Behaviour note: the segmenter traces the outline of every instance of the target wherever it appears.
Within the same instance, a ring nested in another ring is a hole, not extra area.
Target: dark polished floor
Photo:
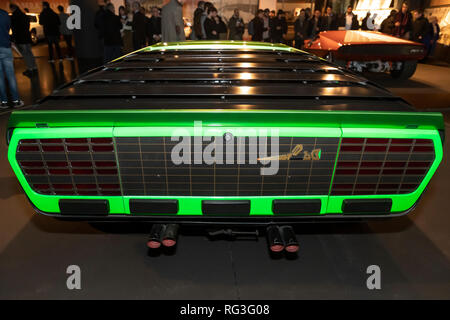
[[[163,252],[158,255],[152,254],[145,248],[147,225],[111,226],[107,228],[96,228],[83,222],[63,222],[35,214],[22,192],[9,166],[6,156],[7,148],[2,138],[0,146],[0,299],[92,298],[181,299],[317,299],[335,298],[342,299],[356,299],[450,298],[450,208],[449,204],[450,176],[449,152],[450,148],[449,126],[448,125],[444,160],[417,209],[407,216],[391,220],[366,223],[314,224],[301,225],[296,229],[300,243],[299,255],[287,257],[269,255],[265,238],[243,241],[210,240],[196,229],[183,229],[175,252]],[[387,87],[422,110],[442,110],[448,122],[450,94],[450,67],[421,64],[413,78],[404,82],[393,81],[388,75],[368,75],[371,79]],[[22,98],[29,104],[48,94],[56,87],[76,76],[79,62],[65,60],[54,65],[48,64],[43,45],[39,45],[33,49],[38,56],[39,76],[31,80],[20,73],[25,69],[20,58],[15,61],[17,77]],[[68,290],[66,286],[66,267],[77,264],[81,269],[81,290]],[[369,265],[378,265],[381,269],[381,290],[368,290],[366,286],[366,270]],[[9,112],[0,114],[0,136],[4,136]]]

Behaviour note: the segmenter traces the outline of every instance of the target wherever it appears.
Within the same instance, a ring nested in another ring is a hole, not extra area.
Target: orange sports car
[[[372,31],[348,30],[340,31],[327,31],[321,32],[313,39],[305,40],[305,50],[313,53],[321,57],[340,65],[359,72],[365,71],[378,72],[385,72],[389,71],[394,78],[401,78],[405,79],[411,77],[416,70],[417,62],[425,57],[426,51],[423,44],[395,37],[378,32]]]

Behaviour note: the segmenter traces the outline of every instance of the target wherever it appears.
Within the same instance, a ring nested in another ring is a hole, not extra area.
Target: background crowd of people
[[[183,41],[187,38],[193,40],[243,40],[246,28],[251,40],[285,44],[288,25],[285,12],[266,9],[257,11],[253,19],[245,23],[240,16],[239,9],[235,9],[232,16],[224,20],[212,2],[200,1],[193,15],[193,25],[187,33],[182,8],[185,0],[171,0],[161,8],[153,7],[148,12],[137,0],[131,4],[131,9],[121,5],[117,10],[109,0],[104,0],[95,15],[94,25],[98,33],[99,42],[103,48],[103,61],[108,62],[125,54],[159,42]],[[295,18],[293,44],[296,48],[302,48],[306,42],[314,40],[320,32],[331,30],[377,30],[390,35],[423,43],[427,50],[428,54],[432,53],[439,38],[440,29],[436,17],[425,17],[422,10],[414,11],[414,17],[405,1],[399,12],[393,10],[377,29],[369,12],[360,24],[352,6],[348,6],[344,13],[336,13],[330,6],[326,7],[323,15],[321,10],[302,9]],[[0,9],[0,72],[6,76],[0,78],[0,88],[1,108],[7,107],[5,78],[9,85],[14,106],[22,105],[17,93],[17,85],[15,79],[11,46],[12,40],[24,59],[26,67],[25,76],[32,77],[37,74],[37,66],[31,48],[32,43],[29,18],[24,11],[12,2],[9,6],[10,13]],[[49,63],[55,63],[55,53],[58,60],[67,59],[72,60],[75,53],[72,43],[73,31],[69,29],[66,22],[69,17],[62,6],[57,6],[58,14],[44,0],[38,22],[43,26],[45,38],[48,46]],[[62,57],[60,43],[61,38],[65,40],[67,56]],[[10,28],[12,32],[11,40],[9,35]]]

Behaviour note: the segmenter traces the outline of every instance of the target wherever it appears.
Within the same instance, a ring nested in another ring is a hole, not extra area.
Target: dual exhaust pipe
[[[286,252],[293,253],[297,252],[299,249],[299,244],[296,237],[294,230],[291,226],[280,226],[272,225],[267,228],[267,238],[269,246],[269,249],[273,252],[277,253],[285,250]]]
[[[179,225],[177,224],[153,224],[150,233],[149,239],[146,245],[151,249],[156,249],[161,247],[162,244],[165,247],[173,247],[176,245],[178,233]]]
[[[266,233],[269,248],[272,252],[277,253],[284,250],[289,253],[296,253],[299,249],[299,244],[292,226],[282,226],[272,225],[267,228]],[[179,224],[153,224],[150,233],[147,245],[150,249],[157,249],[162,246],[170,248],[175,246],[177,242]]]

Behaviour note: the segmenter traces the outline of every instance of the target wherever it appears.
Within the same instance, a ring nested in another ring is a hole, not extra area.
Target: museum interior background
[[[211,241],[202,233],[191,230],[182,235],[175,255],[148,255],[145,243],[150,229],[145,226],[113,226],[100,230],[85,222],[60,221],[34,212],[7,160],[6,128],[11,112],[18,109],[9,108],[0,113],[0,293],[0,299],[70,299],[74,298],[167,299],[366,299],[380,298],[397,299],[411,298],[432,299],[450,298],[450,221],[448,200],[450,187],[449,135],[450,129],[450,74],[449,70],[450,20],[450,0],[409,0],[411,10],[423,9],[437,18],[442,31],[433,61],[420,62],[414,76],[401,82],[387,74],[365,74],[364,76],[405,100],[422,112],[443,112],[447,135],[444,148],[444,159],[418,207],[410,214],[395,219],[352,224],[302,224],[297,231],[301,245],[299,255],[293,260],[269,258],[265,238],[258,241]],[[25,68],[24,58],[15,55],[14,66],[21,99],[25,102],[24,110],[62,85],[77,77],[84,71],[103,63],[93,18],[102,0],[47,0],[55,12],[58,5],[76,4],[82,8],[82,29],[75,32],[76,59],[50,63],[44,39],[32,48],[39,71],[33,78],[23,75]],[[350,2],[361,19],[369,10],[382,16],[394,8],[399,9],[402,0],[279,0],[212,0],[225,20],[236,6],[247,23],[257,8],[285,9],[290,19],[301,8],[323,8],[328,4],[341,13]],[[83,271],[83,290],[77,292],[66,289],[66,267],[73,264],[79,264]],[[382,290],[375,292],[366,289],[366,266],[377,263],[383,270]],[[31,13],[40,13],[42,0],[13,0],[22,8],[28,8]],[[198,0],[185,0],[184,17],[190,21]],[[147,10],[154,5],[161,7],[167,0],[139,0]],[[112,0],[117,9],[125,0]],[[66,50],[65,42],[61,40],[61,47]],[[6,4],[10,0],[0,0],[0,4]]]
[[[252,19],[257,8],[276,10],[281,9],[287,12],[288,19],[295,19],[295,15],[302,8],[318,8],[324,11],[325,5],[332,5],[334,12],[344,12],[346,7],[350,4],[354,6],[354,11],[361,21],[368,11],[377,14],[377,21],[384,19],[392,9],[399,9],[403,1],[399,0],[277,0],[215,0],[213,2],[221,17],[226,21],[232,14],[234,8],[239,8],[244,21],[248,22]],[[66,7],[70,4],[76,4],[82,8],[82,29],[75,32],[75,40],[78,58],[85,59],[95,59],[101,56],[101,48],[96,45],[96,30],[93,24],[94,16],[99,4],[103,3],[103,0],[47,0],[55,11],[58,5]],[[450,62],[450,54],[449,50],[450,40],[450,0],[409,0],[410,10],[425,9],[425,15],[436,16],[442,32],[435,53],[435,58]],[[41,0],[17,0],[13,1],[23,8],[27,8],[33,13],[41,12]],[[192,16],[197,4],[198,0],[187,0],[183,6],[183,14],[187,21],[192,21]],[[150,15],[151,6],[162,7],[169,0],[138,0]],[[117,10],[121,4],[130,7],[132,0],[111,0]]]

